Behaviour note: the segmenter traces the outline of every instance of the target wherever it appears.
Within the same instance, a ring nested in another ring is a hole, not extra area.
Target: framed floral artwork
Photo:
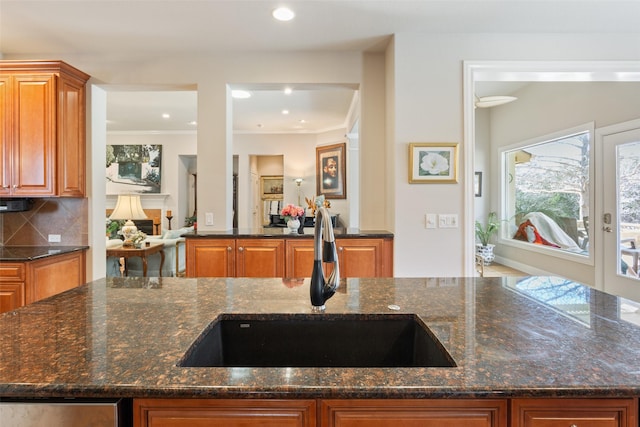
[[[458,172],[457,168],[458,158],[458,143],[409,143],[409,183],[458,183]]]
[[[346,199],[346,143],[316,147],[316,191],[317,195],[324,195],[326,199]]]

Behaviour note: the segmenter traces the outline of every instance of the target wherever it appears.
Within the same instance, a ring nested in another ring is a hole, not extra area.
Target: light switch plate
[[[435,214],[431,214],[427,213],[429,214],[425,214],[425,228],[429,229],[433,229],[437,228],[437,215]]]
[[[438,223],[440,228],[458,228],[458,215],[456,214],[440,214],[442,215],[438,215]]]
[[[206,213],[205,214],[205,225],[209,225],[210,226],[214,225],[213,214],[214,213],[208,212]]]
[[[61,241],[61,235],[57,234],[49,234],[48,237],[48,242],[53,243],[60,243]]]

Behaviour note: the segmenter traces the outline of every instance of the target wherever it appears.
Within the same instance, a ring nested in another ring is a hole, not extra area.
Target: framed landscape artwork
[[[326,146],[316,147],[316,191],[317,195],[324,195],[326,199],[346,199],[346,156],[345,158],[346,147],[345,143]]]
[[[106,194],[151,193],[161,193],[161,175],[162,145],[106,145]]]
[[[409,176],[409,183],[457,183],[458,143],[409,143],[409,162],[408,166]]]

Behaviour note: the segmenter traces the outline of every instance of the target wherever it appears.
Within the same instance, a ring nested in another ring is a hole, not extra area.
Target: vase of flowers
[[[303,208],[292,204],[289,204],[283,208],[280,213],[281,217],[287,222],[287,226],[291,233],[297,232],[300,227],[300,219],[304,216],[305,212]]]
[[[483,261],[485,265],[489,265],[495,258],[494,252],[493,252],[495,245],[489,243],[491,237],[499,231],[500,224],[498,220],[496,212],[490,212],[487,218],[486,224],[483,224],[478,221],[475,222],[475,234],[479,242],[476,245],[476,253]]]
[[[136,233],[131,236],[131,241],[134,247],[137,248],[141,248],[142,244],[147,237],[146,233],[145,233],[141,231],[137,231]]]

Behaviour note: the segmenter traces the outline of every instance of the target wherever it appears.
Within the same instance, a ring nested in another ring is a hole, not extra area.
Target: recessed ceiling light
[[[162,116],[162,118],[167,119],[171,118],[170,117],[170,114],[166,113],[163,113]]]
[[[272,15],[276,20],[283,21],[288,21],[292,20],[295,16],[295,13],[290,9],[285,7],[281,7],[274,10],[273,9]]]
[[[189,125],[197,125],[197,121],[193,120],[193,121],[188,122]]]
[[[243,90],[232,90],[232,97],[236,99],[246,99],[251,97],[251,93],[249,91]]]
[[[305,121],[307,120],[301,119],[300,118],[299,123],[303,124],[307,122]]]
[[[292,93],[292,89],[290,87],[286,87],[284,90],[284,92],[286,95],[290,95]]]
[[[289,110],[284,109],[283,111],[282,109],[282,113],[283,115],[287,115],[289,114]]]

